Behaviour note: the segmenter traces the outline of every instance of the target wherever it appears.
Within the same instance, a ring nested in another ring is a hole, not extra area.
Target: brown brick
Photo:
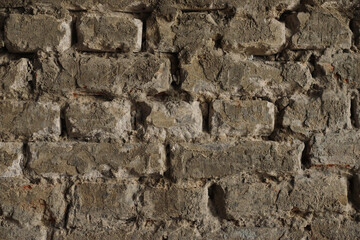
[[[23,145],[22,143],[10,142],[0,142],[0,178],[3,177],[12,177],[20,175],[23,173],[22,170],[24,164],[25,159],[23,153]]]
[[[77,25],[77,31],[80,48],[84,50],[97,51],[108,51],[113,52],[117,51],[126,52],[137,52],[141,50],[142,36],[142,23],[140,19],[135,19],[132,15],[123,13],[102,14],[92,13],[82,15]]]
[[[263,136],[267,136],[271,134],[274,128],[275,120],[275,105],[269,102],[259,100],[249,101],[242,101],[238,100],[232,101],[225,101],[217,100],[212,103],[210,115],[211,134],[229,136],[254,136],[258,135]]]
[[[55,138],[60,135],[61,131],[60,126],[60,109],[58,105],[52,103],[42,102],[7,101],[0,101],[0,115],[4,116],[0,120],[0,137],[4,139],[29,138],[37,139],[39,138],[44,139]]]
[[[170,61],[167,59],[161,59],[150,54],[142,54],[130,57],[108,58],[99,57],[82,55],[80,59],[80,75],[77,82],[84,92],[90,92],[98,94],[108,94],[113,96],[117,96],[123,94],[140,94],[144,92],[148,94],[155,94],[166,91],[170,88]],[[99,84],[99,79],[101,79],[101,84]]]
[[[69,20],[61,19],[57,19],[53,16],[49,15],[29,15],[11,14],[6,21],[5,26],[6,48],[12,52],[35,52],[39,50],[50,51],[54,50],[63,51],[71,47],[71,32]],[[43,37],[45,33],[47,37]]]
[[[237,174],[243,171],[249,171],[249,170],[276,174],[290,172],[295,172],[301,168],[301,156],[304,145],[298,142],[292,144],[288,143],[282,143],[267,141],[260,141],[242,140],[235,144],[223,143],[208,143],[194,144],[190,143],[176,144],[171,148],[172,152],[171,159],[172,173],[175,178],[214,178]]]
[[[38,175],[46,176],[50,176],[54,174],[76,176],[82,176],[91,175],[95,171],[106,174],[110,173],[118,177],[135,176],[141,176],[153,174],[158,174],[162,175],[166,169],[165,164],[166,159],[165,146],[158,144],[129,144],[123,145],[115,143],[95,143],[65,142],[49,143],[45,142],[29,143],[31,157],[27,165],[28,168]]]
[[[66,118],[66,125],[69,136],[78,138],[93,139],[117,139],[126,138],[130,130],[131,132],[131,106],[129,101],[123,101],[117,102],[113,101],[111,102],[101,102],[71,103],[67,109],[65,114]]]

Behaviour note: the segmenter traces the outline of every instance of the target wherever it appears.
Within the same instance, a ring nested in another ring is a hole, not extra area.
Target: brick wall
[[[353,239],[360,239],[360,59],[360,2],[353,0],[163,0],[0,0],[0,239],[51,240],[87,239],[91,240],[110,239]]]

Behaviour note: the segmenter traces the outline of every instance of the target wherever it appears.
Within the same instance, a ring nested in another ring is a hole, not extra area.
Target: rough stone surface
[[[244,240],[267,239],[348,239],[359,239],[360,199],[360,10],[360,0],[83,0],[0,0],[0,239],[51,240],[90,240],[217,239]]]
[[[61,134],[60,126],[60,110],[59,106],[53,103],[49,103],[41,102],[37,103],[33,102],[15,101],[0,101],[0,115],[3,116],[0,120],[0,138],[5,139],[25,138],[42,139],[55,138]]]
[[[150,94],[156,94],[168,90],[170,86],[170,62],[166,59],[160,59],[152,55],[139,55],[141,56],[114,58],[105,58],[89,56],[82,56],[80,60],[80,75],[77,82],[80,87],[86,92],[102,93],[112,95],[120,95],[123,93],[131,94],[137,92],[146,92]]]
[[[0,75],[1,83],[0,96],[5,99],[8,98],[21,98],[25,99],[29,98],[30,90],[30,82],[32,78],[30,70],[30,63],[28,59],[22,58],[16,61],[12,61],[8,64],[0,67]]]
[[[131,104],[127,100],[122,102],[104,102],[94,103],[90,102],[86,103],[76,103],[70,104],[66,111],[66,124],[69,136],[77,138],[96,138],[100,139],[113,138],[118,139],[125,138],[130,130],[131,132]]]
[[[333,165],[350,166],[354,166],[358,167],[360,164],[358,156],[360,155],[360,133],[357,131],[343,131],[338,133],[329,133],[325,135],[321,134],[317,134],[312,138],[311,143],[312,147],[310,152],[311,160],[311,164],[318,165]]]
[[[162,175],[166,169],[166,157],[165,146],[158,144],[129,144],[125,145],[105,143],[95,143],[67,142],[62,144],[56,143],[39,142],[29,144],[31,158],[26,167],[36,174],[45,176],[58,175],[82,176],[87,177],[106,175],[114,175],[118,177],[137,176],[156,174]],[[16,157],[21,159],[21,155]]]
[[[23,171],[23,166],[25,163],[25,159],[23,153],[23,144],[21,143],[14,143],[0,142],[0,178],[3,177],[14,177],[22,175]]]
[[[33,16],[29,15],[11,14],[7,19],[5,25],[6,48],[12,52],[35,52],[39,50],[52,50],[63,51],[71,47],[71,36],[70,19],[57,19],[53,16],[49,15],[35,15]],[[38,34],[39,33],[47,34],[45,39],[42,34]]]
[[[220,101],[218,100],[212,103],[212,112],[210,113],[211,129],[211,134],[217,135],[240,136],[255,136],[253,135],[267,136],[271,134],[274,128],[275,120],[275,107],[273,103],[258,100],[256,101]]]
[[[78,40],[80,44],[80,48],[84,50],[97,51],[110,51],[133,52],[137,52],[141,50],[142,36],[142,24],[141,20],[133,18],[132,15],[120,13],[111,15],[96,14],[90,13],[82,16],[79,21],[77,28]]]
[[[177,144],[172,147],[171,162],[173,176],[176,178],[208,178],[221,177],[231,175],[235,175],[240,172],[244,171],[255,170],[274,174],[286,172],[297,171],[301,165],[300,159],[304,146],[300,143],[288,144],[290,143],[281,143],[266,141],[242,141],[236,144],[214,143],[192,144]]]
[[[148,109],[149,113],[145,119],[146,136],[157,136],[160,138],[164,138],[168,135],[180,139],[189,139],[199,137],[202,133],[202,114],[199,106],[199,102],[193,102],[189,103],[182,101],[176,101],[168,102],[164,104],[160,102],[147,102],[143,103],[144,109]]]
[[[291,39],[291,49],[324,49],[331,46],[339,48],[348,49],[351,47],[351,43],[352,33],[349,27],[349,22],[341,18],[340,14],[329,11],[324,8],[316,8],[308,12],[300,12],[293,16],[294,34]]]

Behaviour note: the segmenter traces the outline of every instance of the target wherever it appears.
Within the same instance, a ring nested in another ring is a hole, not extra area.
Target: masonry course
[[[219,0],[143,0],[0,0],[0,239],[53,240],[88,239],[245,239],[359,239],[360,182],[359,163],[360,149],[360,48],[360,3],[352,0]]]

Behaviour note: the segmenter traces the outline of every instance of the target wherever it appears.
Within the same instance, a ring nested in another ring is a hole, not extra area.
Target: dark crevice
[[[311,148],[310,141],[308,140],[304,142],[305,147],[304,148],[303,153],[302,151],[301,161],[302,169],[306,169],[311,167],[311,163],[310,152]]]
[[[356,174],[349,178],[348,191],[348,199],[351,204],[352,202],[353,207],[358,210],[360,210],[360,180],[358,175]]]
[[[204,102],[199,106],[201,107],[202,115],[202,119],[203,131],[209,133],[210,133],[210,119],[211,103],[209,102]]]
[[[24,158],[24,162],[22,163],[24,168],[25,169],[26,169],[31,157],[31,154],[30,149],[28,143],[29,142],[24,142],[23,145],[23,150],[22,148]]]
[[[350,111],[350,116],[351,122],[353,127],[358,128],[360,127],[358,112],[359,111],[358,106],[358,102],[357,95],[353,96],[352,96],[351,100]]]
[[[69,106],[65,106],[65,107],[61,109],[60,116],[60,128],[61,132],[60,136],[63,137],[67,137],[68,135],[66,120],[66,110],[68,107]]]
[[[208,188],[208,194],[209,200],[208,205],[213,216],[217,217],[221,219],[227,219],[227,217],[225,205],[225,193],[221,186],[215,183]]]
[[[174,180],[172,179],[171,164],[171,146],[172,145],[168,144],[165,146],[166,154],[166,169],[167,169],[164,174],[164,177],[170,180]]]

